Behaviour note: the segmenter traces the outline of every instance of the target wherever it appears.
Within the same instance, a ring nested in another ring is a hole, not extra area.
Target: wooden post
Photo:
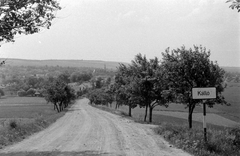
[[[203,105],[203,123],[204,137],[204,141],[207,142],[207,135],[206,122],[206,105],[204,100]]]

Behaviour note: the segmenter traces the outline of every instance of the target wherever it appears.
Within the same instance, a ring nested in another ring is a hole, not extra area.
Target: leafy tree
[[[27,95],[26,91],[22,89],[18,91],[17,94],[19,97],[22,97]]]
[[[36,88],[39,82],[37,77],[31,76],[26,79],[25,80],[26,83],[29,87]]]
[[[83,96],[83,95],[88,93],[88,89],[84,88],[83,89],[79,88],[79,90],[77,92],[77,97]]]
[[[104,104],[102,102],[102,98],[101,94],[103,93],[102,89],[94,89],[90,91],[89,92],[87,96],[90,101],[91,104],[93,104],[93,103],[97,105]]]
[[[94,89],[88,92],[87,97],[90,101],[91,104],[93,104],[93,103],[97,105],[104,105],[108,106],[108,104],[110,104],[110,106],[113,101],[113,97],[109,90],[105,88],[97,88],[95,89]]]
[[[77,79],[79,78],[77,78],[79,74],[78,72],[73,72],[70,76],[70,82],[77,82],[78,80]]]
[[[60,79],[66,83],[70,83],[70,74],[66,72],[61,74],[58,76],[58,79]]]
[[[73,82],[79,82],[80,83],[88,81],[92,78],[92,74],[88,73],[73,72],[70,76],[70,81]]]
[[[80,82],[84,82],[88,81],[92,78],[92,74],[90,73],[83,73],[79,75],[78,80]]]
[[[153,110],[157,105],[168,106],[168,103],[171,98],[168,86],[166,82],[166,74],[163,70],[163,67],[161,67],[157,58],[152,59],[148,60],[145,56],[138,54],[132,62],[132,64],[127,67],[126,65],[120,63],[115,79],[115,84],[114,84],[116,92],[116,96],[117,104],[123,104],[129,106],[129,114],[131,114],[131,108],[137,107],[137,103],[141,107],[145,107],[145,112],[144,121],[146,121],[147,115],[149,109],[149,122],[152,122],[152,116]]]
[[[223,104],[227,104],[223,97],[221,93],[224,89],[223,82],[224,74],[224,70],[218,66],[217,62],[210,61],[210,51],[206,51],[206,49],[201,46],[196,46],[192,49],[187,49],[183,46],[175,50],[170,51],[170,48],[166,49],[165,53],[162,53],[163,59],[162,63],[166,71],[167,75],[168,84],[175,98],[175,102],[182,103],[186,105],[186,109],[188,107],[189,111],[188,118],[189,124],[189,128],[192,128],[192,114],[195,107],[200,104],[204,102],[210,107],[217,103]],[[208,100],[196,100],[192,99],[191,91],[195,87],[216,87],[217,93],[217,98]]]
[[[102,83],[103,79],[102,77],[98,77],[95,82],[95,87],[97,88],[101,88],[103,85],[103,81]]]
[[[135,77],[136,84],[133,88],[133,89],[135,93],[135,99],[137,98],[141,107],[145,107],[145,112],[144,121],[146,121],[147,114],[149,108],[149,122],[152,122],[152,114],[153,110],[157,105],[161,105],[166,107],[168,106],[169,92],[167,92],[168,88],[165,78],[165,74],[167,74],[162,70],[164,69],[160,66],[158,58],[154,57],[156,58],[148,60],[147,59],[146,57],[141,55],[142,54],[138,54],[132,62],[131,69]]]
[[[31,34],[36,33],[40,31],[40,28],[50,28],[51,24],[51,22],[55,17],[55,11],[59,10],[61,9],[58,2],[55,0],[2,0],[0,2],[0,18],[1,22],[0,27],[0,42],[4,41],[7,42],[12,42],[14,41],[14,37],[18,34]]]
[[[107,88],[105,90],[106,96],[107,94],[106,100],[107,98],[108,105],[109,103],[111,108],[112,106],[112,104],[115,99],[115,90],[113,85],[111,85],[107,86]]]
[[[34,95],[36,92],[36,90],[32,88],[31,88],[27,90],[26,95],[29,96],[34,96]]]
[[[54,109],[57,109],[58,112],[62,111],[64,107],[67,107],[71,102],[75,100],[75,93],[73,89],[72,89],[65,83],[61,80],[60,79],[56,79],[47,87],[46,92],[47,90],[47,94],[45,98],[48,102],[50,102],[54,104]]]
[[[232,4],[228,7],[232,9],[237,9],[238,12],[240,12],[240,0],[228,0],[227,3],[231,3]]]
[[[105,84],[108,85],[112,84],[111,83],[111,77],[108,77],[106,80]]]
[[[120,64],[119,68],[118,66],[118,71],[115,78],[115,82],[114,87],[116,91],[116,99],[118,104],[128,105],[129,109],[128,115],[131,116],[131,110],[136,107],[138,102],[136,96],[134,96],[134,92],[135,93],[133,89],[135,87],[136,89],[136,81],[134,81],[134,77],[132,75],[132,71],[131,73],[130,67],[125,66],[124,64]]]
[[[67,85],[66,85],[64,89],[64,96],[66,96],[62,98],[62,108],[64,105],[64,108],[68,107],[69,104],[75,101],[76,98],[75,91],[74,89]],[[63,108],[62,109],[63,111]]]

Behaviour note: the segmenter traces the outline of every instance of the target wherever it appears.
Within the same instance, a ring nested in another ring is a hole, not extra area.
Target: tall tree
[[[225,89],[223,84],[224,80],[224,70],[218,66],[217,62],[210,61],[210,52],[201,46],[196,46],[192,49],[187,49],[183,46],[175,50],[170,51],[170,48],[166,49],[165,53],[162,53],[163,59],[162,63],[165,69],[167,74],[168,84],[175,96],[175,102],[182,103],[188,107],[189,111],[188,118],[189,124],[189,128],[192,128],[192,114],[196,106],[204,102],[203,100],[196,100],[192,99],[192,95],[191,94],[192,88],[197,87],[216,87],[217,93],[217,99],[205,100],[205,102],[209,107],[213,107],[214,103],[223,104],[227,104],[227,103],[221,93]]]
[[[66,108],[70,102],[74,100],[75,100],[75,94],[74,90],[69,87],[66,83],[59,79],[55,79],[53,82],[48,85],[46,90],[47,92],[45,99],[49,102],[53,103],[54,105],[54,109],[57,109],[58,112],[62,111],[65,105]]]
[[[168,90],[167,82],[166,84],[165,79],[165,73],[163,72],[163,68],[160,66],[158,58],[154,57],[156,58],[148,60],[147,59],[146,57],[141,55],[142,54],[138,54],[132,62],[131,69],[137,79],[135,79],[138,85],[137,85],[133,88],[134,92],[136,92],[135,96],[138,100],[140,105],[140,107],[145,107],[145,112],[144,121],[146,121],[148,110],[149,108],[149,122],[152,122],[153,109],[157,106],[160,105],[168,107],[168,92],[165,91]]]
[[[129,109],[128,115],[131,116],[132,116],[131,110],[136,107],[138,102],[136,98],[135,93],[136,93],[133,88],[137,88],[134,86],[137,85],[137,84],[134,78],[133,73],[130,68],[123,64],[120,64],[119,68],[118,66],[118,71],[115,78],[115,83],[116,95],[117,103],[120,104],[127,105]]]
[[[51,21],[56,17],[55,14],[56,11],[61,9],[58,2],[55,0],[0,0],[0,42],[4,41],[5,42],[12,42],[14,41],[14,37],[18,34],[31,34],[36,33],[40,31],[40,28],[50,28],[51,24]]]

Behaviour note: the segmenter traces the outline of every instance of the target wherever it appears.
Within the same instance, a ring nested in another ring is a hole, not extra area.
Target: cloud
[[[130,11],[124,14],[123,17],[124,18],[131,18],[135,16],[137,16],[136,13],[136,11],[132,11],[134,10]]]
[[[124,13],[119,13],[117,17],[117,21],[118,25],[124,26],[127,27],[141,27],[147,24],[149,24],[150,20],[150,17],[146,15],[141,15],[140,13],[133,10],[132,10],[130,11],[129,11],[123,14]]]
[[[193,0],[189,0],[188,2],[189,8],[190,6],[190,11],[189,13],[185,15],[180,17],[178,20],[180,22],[191,22],[191,23],[195,22],[200,23],[205,23],[203,22],[208,21],[209,18],[211,18],[213,10],[212,8],[214,4],[206,0],[201,0],[197,1]]]

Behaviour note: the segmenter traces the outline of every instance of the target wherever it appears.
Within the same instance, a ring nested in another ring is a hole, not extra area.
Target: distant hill
[[[72,67],[81,67],[100,68],[104,69],[105,65],[107,69],[110,69],[115,70],[119,65],[119,63],[127,64],[129,63],[119,62],[108,61],[94,60],[36,60],[18,59],[11,59],[11,58],[6,60],[6,65],[17,66],[53,66]],[[222,66],[223,69],[227,72],[236,73],[234,72],[240,73],[240,67],[228,67]],[[4,58],[0,58],[0,60],[5,60]]]
[[[17,59],[7,59],[6,61],[6,65],[17,66],[54,66],[71,67],[82,67],[99,68],[105,68],[115,70],[119,65],[119,63],[123,63],[124,62],[119,62],[106,61],[94,60],[35,60]],[[3,57],[1,60],[5,60]],[[124,64],[128,64],[126,63],[124,63]]]
[[[227,72],[236,73],[240,73],[240,67],[227,67],[223,66],[222,68]]]

